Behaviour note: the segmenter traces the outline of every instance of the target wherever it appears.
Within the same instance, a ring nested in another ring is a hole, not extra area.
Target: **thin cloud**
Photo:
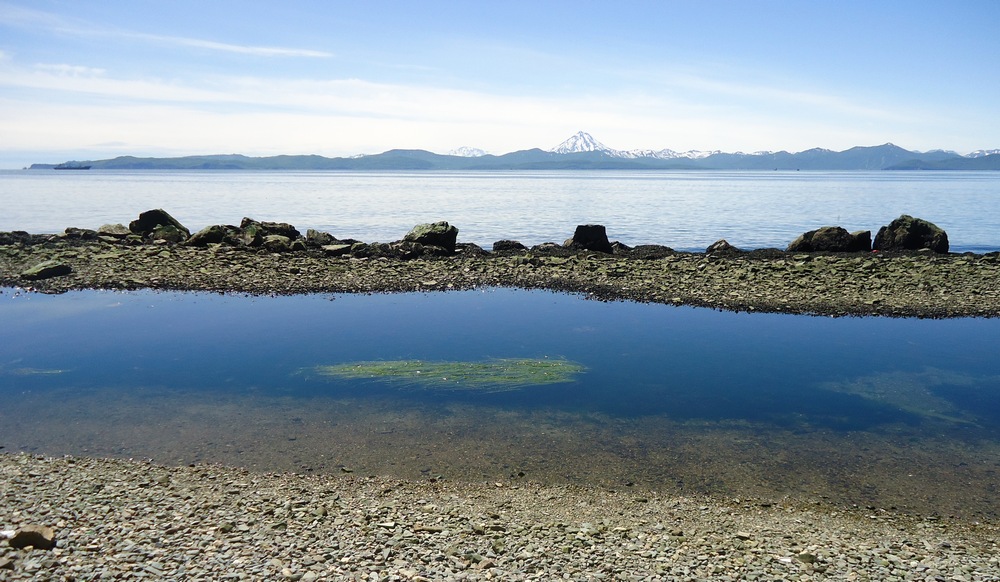
[[[104,34],[158,43],[190,47],[215,51],[271,57],[333,58],[333,54],[328,52],[315,50],[283,47],[276,47],[232,44],[200,39],[184,37],[167,36],[128,32],[116,33],[109,32]]]

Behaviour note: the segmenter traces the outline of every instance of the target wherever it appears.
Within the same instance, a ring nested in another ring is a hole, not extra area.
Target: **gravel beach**
[[[515,482],[454,483],[441,480],[404,481],[351,474],[332,476],[256,473],[218,466],[165,467],[141,461],[5,454],[0,456],[0,529],[11,532],[32,524],[52,527],[56,541],[53,549],[14,548],[0,541],[0,580],[170,579],[175,580],[553,580],[1000,580],[1000,562],[994,525],[901,516],[878,511],[839,511],[735,499],[664,496],[651,492],[602,490]]]

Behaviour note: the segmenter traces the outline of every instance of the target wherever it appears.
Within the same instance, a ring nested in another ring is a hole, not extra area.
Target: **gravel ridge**
[[[53,550],[15,549],[0,540],[0,580],[82,580],[127,579],[184,580],[659,580],[950,580],[981,581],[1000,580],[996,525],[904,516],[872,511],[839,511],[792,504],[542,485],[526,482],[455,483],[439,480],[404,481],[380,477],[253,473],[242,469],[210,465],[168,467],[145,461],[40,456],[0,453],[0,529],[11,530],[33,523],[55,528],[57,544]]]
[[[34,235],[0,247],[0,286],[28,288],[49,294],[84,288],[194,290],[264,294],[403,292],[505,287],[573,292],[602,300],[623,300],[709,307],[728,310],[833,315],[868,315],[922,317],[1000,317],[1000,254],[870,253],[788,253],[776,250],[715,254],[660,252],[649,255],[578,252],[559,247],[518,252],[461,252],[453,256],[406,259],[379,257],[328,257],[314,250],[277,253],[214,244],[206,247],[160,244],[131,246],[114,242]],[[30,281],[21,274],[46,260],[70,267],[68,274]]]

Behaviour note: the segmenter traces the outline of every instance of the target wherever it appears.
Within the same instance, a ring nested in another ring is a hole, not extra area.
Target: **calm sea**
[[[308,227],[369,242],[398,240],[415,224],[445,219],[460,228],[460,240],[488,247],[498,239],[515,239],[529,245],[569,238],[577,224],[604,223],[610,238],[628,244],[663,244],[679,250],[702,250],[720,237],[744,249],[785,246],[804,231],[835,224],[851,230],[876,229],[904,213],[930,220],[947,231],[954,251],[986,252],[1000,250],[1000,172],[429,172],[358,173],[354,172],[90,171],[78,172],[0,171],[0,230],[24,230],[35,233],[61,232],[67,226],[94,228],[106,223],[127,223],[149,208],[164,208],[193,231],[209,225],[238,223],[243,217],[292,223],[304,232]]]

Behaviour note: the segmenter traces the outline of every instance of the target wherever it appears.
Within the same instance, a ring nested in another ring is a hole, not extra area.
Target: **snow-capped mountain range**
[[[568,154],[590,152],[598,152],[610,157],[626,159],[693,160],[699,160],[724,153],[720,150],[705,151],[695,150],[680,152],[669,149],[654,150],[646,149],[619,150],[608,147],[596,139],[590,134],[584,131],[579,131],[558,145],[545,151],[557,154]],[[952,151],[940,150],[925,153],[938,153],[969,158],[976,158],[1000,154],[1000,148],[990,150],[978,150],[963,156]],[[489,154],[485,150],[472,147],[462,147],[449,152],[448,155],[463,157],[481,157]],[[779,152],[767,151],[759,151],[748,154],[741,152],[732,152],[731,155],[742,156],[771,156]],[[831,149],[815,148],[802,153],[834,153]]]

